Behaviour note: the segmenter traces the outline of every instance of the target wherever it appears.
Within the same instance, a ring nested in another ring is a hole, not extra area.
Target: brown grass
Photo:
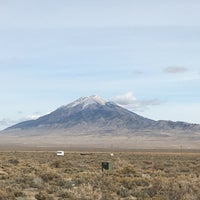
[[[93,153],[85,154],[77,153],[65,153],[64,157],[58,157],[55,152],[0,152],[0,200],[52,200],[113,200],[127,200],[136,199],[140,200],[144,199],[149,200],[196,200],[200,199],[200,155],[196,153],[187,153],[183,154],[177,153],[132,153],[128,152],[120,153],[115,153],[113,157],[108,153]],[[101,172],[101,162],[108,161],[112,162],[113,168],[112,172]]]

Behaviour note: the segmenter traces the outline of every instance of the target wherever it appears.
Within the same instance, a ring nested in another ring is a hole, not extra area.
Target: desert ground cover
[[[56,152],[13,151],[12,152],[0,151],[0,200],[14,199],[19,200],[79,200],[101,200],[136,199],[140,200],[144,199],[161,200],[196,200],[200,199],[200,153],[184,153],[179,152],[173,153],[167,152],[163,153],[155,152],[115,152],[112,157],[109,152],[65,152],[65,156],[56,156]],[[105,161],[112,162],[113,170],[102,172],[101,165]]]

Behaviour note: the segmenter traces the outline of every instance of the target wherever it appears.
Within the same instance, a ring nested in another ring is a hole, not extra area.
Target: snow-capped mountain
[[[65,106],[62,106],[56,110],[47,115],[41,117],[35,120],[31,120],[20,123],[10,127],[6,130],[11,130],[16,129],[20,130],[37,129],[69,129],[67,128],[73,129],[80,128],[80,131],[86,130],[87,131],[91,130],[96,129],[103,131],[114,131],[117,129],[142,129],[146,127],[150,124],[155,122],[153,120],[147,119],[142,117],[119,106],[112,102],[108,102],[98,96],[95,95],[87,97],[82,97],[69,104]]]
[[[135,113],[123,108],[116,104],[112,102],[106,101],[103,98],[96,95],[86,97],[82,97],[67,105],[61,107],[47,115],[41,117],[35,120],[31,120],[19,123],[6,129],[6,131],[15,130],[61,130],[66,131],[77,132],[86,134],[90,133],[95,134],[120,134],[127,133],[134,134],[140,132],[151,132],[152,134],[156,131],[196,131],[200,130],[200,126],[198,125],[181,122],[163,121],[157,121],[146,118],[139,115]]]
[[[95,95],[91,95],[93,96],[86,97],[82,97],[67,105],[68,106],[64,106],[61,108],[65,108],[67,109],[71,107],[74,107],[79,105],[80,106],[81,104],[82,108],[83,109],[92,104],[96,104],[105,105],[106,103],[106,102],[102,97]]]

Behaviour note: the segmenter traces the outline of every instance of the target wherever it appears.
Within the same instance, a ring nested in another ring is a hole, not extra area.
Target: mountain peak
[[[104,105],[106,104],[106,101],[101,97],[97,95],[94,95],[90,96],[87,98],[99,104]]]
[[[90,96],[82,97],[74,101],[66,106],[66,108],[75,107],[79,105],[82,106],[83,109],[87,107],[92,104],[94,104],[105,105],[106,103],[106,101],[101,97],[97,95],[92,95]]]

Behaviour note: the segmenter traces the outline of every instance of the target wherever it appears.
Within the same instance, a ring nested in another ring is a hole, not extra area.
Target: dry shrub
[[[94,189],[92,185],[90,184],[83,184],[79,187],[75,187],[68,191],[69,192],[68,194],[71,200],[101,200],[102,196],[101,190],[96,188]]]
[[[15,196],[12,192],[4,190],[0,190],[0,200],[14,200],[15,198]]]
[[[56,179],[60,177],[59,175],[53,172],[46,172],[42,174],[41,173],[41,177],[44,182],[48,182]]]
[[[122,169],[118,171],[118,173],[123,174],[127,176],[132,176],[133,178],[136,174],[136,173],[135,169],[133,165],[128,165],[126,166]]]
[[[48,200],[47,195],[47,194],[43,192],[39,192],[39,193],[35,195],[35,198],[38,200]]]

